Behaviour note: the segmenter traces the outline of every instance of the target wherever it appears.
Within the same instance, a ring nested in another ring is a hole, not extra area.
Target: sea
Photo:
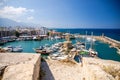
[[[98,35],[98,36],[102,35],[103,32],[104,34],[104,35],[114,39],[120,41],[120,29],[52,29],[59,32],[67,33],[66,32],[74,34],[86,34],[86,32],[87,30],[87,34],[90,35],[91,35],[91,32],[93,32],[93,35]],[[66,40],[63,39],[61,40],[49,40],[33,41],[20,41],[10,42],[0,47],[5,47],[10,45],[15,46],[19,46],[20,44],[23,48],[23,53],[28,53],[32,54],[30,53],[35,53],[34,48],[37,48],[42,45],[43,46],[47,44],[47,45],[51,45],[58,42],[62,42]],[[113,48],[110,48],[110,45],[101,41],[95,41],[94,44],[94,48],[98,53],[98,57],[102,59],[111,60],[119,61],[120,63],[120,54],[117,53],[117,49]],[[88,50],[90,46],[90,42],[88,40],[87,44],[87,48]],[[84,39],[82,38],[78,39],[82,42],[84,42]],[[76,42],[76,40],[72,40],[72,43],[75,44]]]

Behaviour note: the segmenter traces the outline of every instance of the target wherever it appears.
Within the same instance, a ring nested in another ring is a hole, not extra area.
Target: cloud
[[[9,0],[0,0],[0,6],[5,5],[3,4]]]
[[[22,7],[16,7],[10,6],[6,6],[0,9],[0,17],[5,18],[6,18],[17,21],[23,21],[20,19],[22,19],[28,16],[28,14],[32,13],[33,12],[35,11],[33,9],[29,9]],[[32,17],[31,16],[31,18],[32,18]]]
[[[0,13],[5,16],[6,15],[21,15],[27,12],[33,12],[35,10],[31,9],[28,9],[21,7],[16,8],[12,6],[5,6],[4,8],[0,9]]]
[[[28,18],[27,16],[27,20],[31,21],[32,20],[35,18],[33,16],[29,16]]]

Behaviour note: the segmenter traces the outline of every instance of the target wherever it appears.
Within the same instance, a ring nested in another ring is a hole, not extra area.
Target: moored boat
[[[23,50],[24,49],[20,46],[14,46],[16,47],[12,46],[9,46],[2,48],[8,52],[22,52]]]
[[[89,51],[90,56],[94,57],[98,55],[98,52],[90,48]]]
[[[50,52],[43,48],[45,47],[41,46],[38,48],[37,48],[33,50],[37,53],[44,54],[50,54]]]
[[[4,45],[5,43],[2,41],[0,41],[0,45]]]
[[[47,51],[43,49],[43,50],[38,49],[34,49],[36,53],[45,54],[49,54],[51,53]]]
[[[89,48],[89,52],[90,56],[94,57],[98,55],[98,52],[94,50],[93,45],[94,45],[93,36],[93,31],[91,34],[92,41],[91,39],[91,47]]]

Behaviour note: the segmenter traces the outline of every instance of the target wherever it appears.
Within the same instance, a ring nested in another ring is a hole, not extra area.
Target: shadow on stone
[[[40,80],[55,80],[53,75],[47,63],[44,59],[41,59],[41,63],[40,74]]]

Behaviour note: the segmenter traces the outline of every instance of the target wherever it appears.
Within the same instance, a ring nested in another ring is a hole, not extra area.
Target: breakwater
[[[120,41],[115,40],[109,37],[105,36],[101,35],[103,36],[96,36],[86,35],[88,36],[84,35],[80,35],[79,37],[86,37],[84,36],[89,37],[90,37],[100,41],[104,42],[111,45],[109,46],[115,48],[118,50],[119,52],[120,50]]]
[[[120,42],[111,38],[110,38],[106,36],[96,36],[95,39],[100,40],[106,43],[110,44],[110,47],[114,47],[115,48],[120,49]]]

